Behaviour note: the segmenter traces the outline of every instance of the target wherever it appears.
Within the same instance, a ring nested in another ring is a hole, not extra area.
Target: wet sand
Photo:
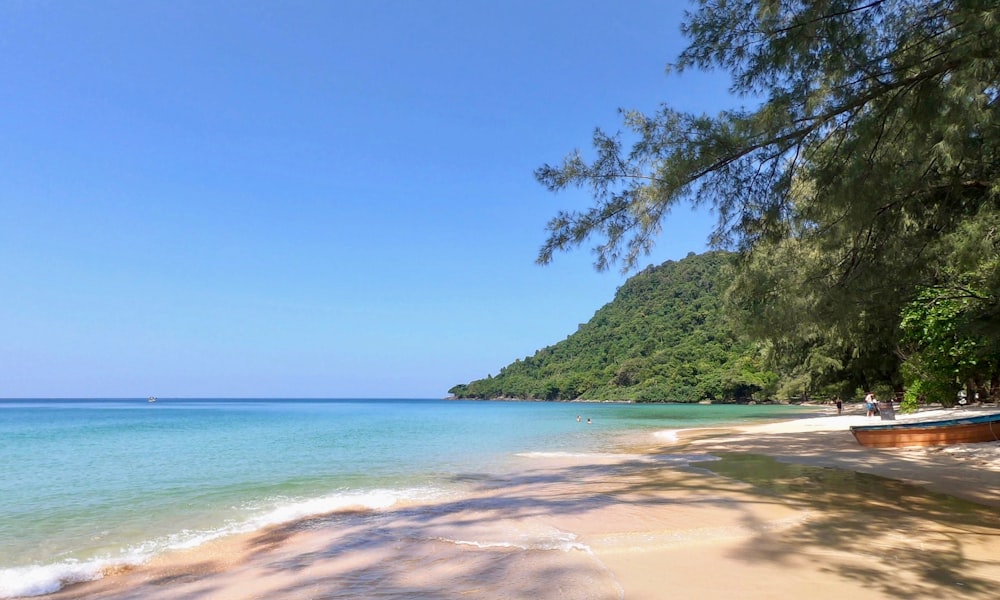
[[[46,599],[215,599],[456,598],[545,600],[552,598],[705,599],[807,597],[811,600],[854,598],[996,598],[1000,592],[1000,447],[997,443],[935,449],[875,450],[857,446],[847,427],[874,420],[846,414],[724,430],[680,432],[675,442],[652,436],[636,439],[618,455],[523,457],[506,476],[463,474],[469,493],[428,505],[405,506],[382,512],[337,513],[160,557],[150,564],[62,590]]]

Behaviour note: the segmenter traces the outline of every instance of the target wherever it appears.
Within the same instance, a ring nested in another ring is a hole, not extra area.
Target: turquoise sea
[[[809,409],[767,406],[661,405],[425,400],[162,399],[157,400],[1,400],[0,414],[0,598],[43,595],[70,583],[94,578],[111,565],[142,563],[160,552],[196,546],[218,537],[341,510],[390,511],[394,505],[417,503],[460,492],[464,475],[502,472],[514,458],[536,454],[615,452],[632,434],[801,416]]]

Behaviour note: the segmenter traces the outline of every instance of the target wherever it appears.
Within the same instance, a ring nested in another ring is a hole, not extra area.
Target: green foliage
[[[934,401],[942,402],[946,406],[951,406],[956,396],[957,385],[955,377],[935,365],[929,365],[919,356],[914,356],[905,362],[902,369],[904,378],[906,382],[906,389],[901,407],[904,412],[911,412],[917,409],[919,405]]]
[[[752,344],[739,340],[722,312],[723,291],[728,286],[730,255],[718,251],[667,262],[634,275],[619,289],[614,300],[597,311],[592,319],[565,340],[502,368],[497,376],[455,386],[449,392],[459,397],[570,400],[574,399],[691,402],[706,399],[722,401],[746,400],[773,383],[777,376],[765,370],[759,353]]]
[[[1000,60],[1000,8],[992,1],[881,0],[860,5],[850,0],[818,2],[765,2],[746,0],[721,3],[703,0],[682,28],[692,42],[672,67],[676,72],[694,68],[728,70],[735,92],[765,98],[757,110],[729,110],[714,117],[682,113],[665,106],[652,115],[624,112],[625,124],[637,139],[627,151],[620,137],[599,131],[594,136],[595,159],[589,162],[577,151],[557,166],[544,165],[535,176],[548,188],[586,187],[596,200],[587,212],[562,212],[549,223],[550,237],[539,254],[539,262],[549,262],[556,251],[579,245],[594,236],[604,239],[596,248],[599,269],[621,260],[629,268],[650,247],[669,208],[682,201],[712,205],[720,216],[715,238],[750,248],[760,241],[788,236],[793,185],[809,182],[811,193],[827,202],[814,204],[815,210],[836,214],[855,232],[907,223],[907,218],[947,220],[984,195],[996,193],[997,77]],[[861,236],[851,245],[861,253],[877,252],[885,236]]]
[[[620,263],[628,270],[651,247],[666,216],[677,204],[710,205],[719,217],[713,243],[740,250],[741,256],[726,305],[741,334],[757,341],[770,365],[783,376],[769,384],[779,396],[882,386],[899,391],[905,383],[933,396],[948,377],[971,388],[1000,385],[1000,246],[997,241],[1000,226],[1000,5],[994,0],[902,0],[795,2],[701,0],[682,27],[690,42],[671,69],[719,69],[729,73],[733,91],[762,100],[756,108],[725,111],[715,116],[688,114],[664,106],[652,114],[623,112],[631,146],[619,134],[595,133],[592,160],[575,151],[559,165],[539,167],[535,177],[552,191],[576,186],[590,190],[594,204],[583,212],[561,212],[549,222],[549,236],[537,259],[547,264],[555,253],[596,239],[597,269]],[[642,374],[626,370],[610,373],[624,383]]]
[[[903,400],[900,405],[900,413],[912,413],[917,411],[922,401],[922,393],[918,390],[906,389]]]
[[[991,207],[982,207],[974,219],[963,222],[953,233],[941,236],[934,242],[931,277],[916,295],[900,312],[901,325],[900,353],[907,358],[902,367],[908,390],[914,401],[939,401],[947,405],[954,402],[959,387],[967,386],[970,397],[989,379],[995,379],[1000,363],[1000,323],[1000,299],[997,295],[1000,257],[1000,212]]]

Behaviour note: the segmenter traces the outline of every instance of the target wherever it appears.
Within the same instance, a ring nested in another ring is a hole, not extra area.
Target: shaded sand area
[[[813,600],[853,598],[1000,598],[1000,445],[993,443],[943,449],[872,450],[857,445],[847,427],[874,420],[848,414],[739,428],[681,432],[676,436],[645,436],[624,441],[620,452],[597,455],[533,455],[518,457],[505,476],[469,473],[456,478],[466,491],[428,505],[398,506],[386,511],[337,513],[157,558],[154,562],[52,594],[46,599],[264,599],[406,598],[553,599],[777,598],[805,596]]]

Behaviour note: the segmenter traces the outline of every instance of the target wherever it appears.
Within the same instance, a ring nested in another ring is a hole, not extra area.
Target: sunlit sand
[[[320,598],[629,598],[773,598],[805,596],[812,600],[854,598],[995,598],[1000,585],[1000,445],[993,443],[963,447],[875,450],[858,446],[847,429],[853,424],[875,422],[861,415],[832,415],[779,423],[634,438],[623,442],[620,454],[519,456],[506,476],[463,474],[468,493],[434,502],[315,518],[161,557],[151,563],[92,582],[69,587],[48,597],[62,599]]]

